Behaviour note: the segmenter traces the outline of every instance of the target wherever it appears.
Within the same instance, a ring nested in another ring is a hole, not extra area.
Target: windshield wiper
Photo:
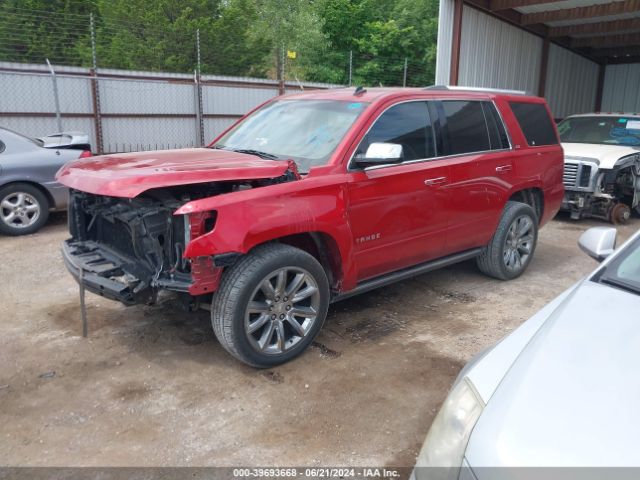
[[[223,146],[214,146],[213,148],[225,150],[257,156],[264,159],[275,160],[281,159],[276,155],[262,151],[253,149],[231,148],[227,148]]]
[[[629,282],[622,280],[614,278],[604,276],[599,279],[600,283],[606,284],[611,286],[616,287],[635,294],[640,294],[640,288]]]

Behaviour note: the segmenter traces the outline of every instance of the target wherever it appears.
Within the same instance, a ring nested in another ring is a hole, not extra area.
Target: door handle
[[[437,178],[433,178],[424,180],[424,184],[428,186],[433,185],[438,185],[446,183],[447,179],[446,177],[435,177]]]
[[[511,171],[512,170],[512,166],[510,165],[501,165],[503,166],[499,166],[494,170],[499,173]]]

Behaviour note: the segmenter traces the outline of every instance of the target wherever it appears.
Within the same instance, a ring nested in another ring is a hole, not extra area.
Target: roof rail
[[[476,87],[453,86],[439,85],[434,85],[423,88],[426,90],[439,90],[462,91],[470,91],[490,93],[497,93],[515,95],[529,95],[528,92],[519,90],[501,89],[492,88]]]

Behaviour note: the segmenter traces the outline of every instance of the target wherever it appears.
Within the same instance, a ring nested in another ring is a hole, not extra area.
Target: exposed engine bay
[[[190,240],[213,229],[216,221],[216,211],[189,215],[173,215],[177,209],[190,201],[290,181],[296,178],[288,172],[279,178],[236,182],[218,182],[186,185],[150,190],[134,198],[125,198],[97,195],[75,190],[70,190],[69,215],[69,229],[72,237],[63,244],[63,254],[68,267],[78,279],[81,275],[88,289],[103,296],[129,304],[145,302],[154,304],[159,290],[166,289],[192,296],[214,292],[222,272],[223,261],[218,267],[210,257],[185,258],[184,253]]]
[[[592,217],[622,224],[627,222],[633,210],[640,212],[640,154],[625,157],[619,160],[612,169],[599,168],[598,160],[590,158],[583,158],[567,156],[565,162],[563,181],[565,186],[565,196],[562,208],[571,212],[571,218],[576,219]]]

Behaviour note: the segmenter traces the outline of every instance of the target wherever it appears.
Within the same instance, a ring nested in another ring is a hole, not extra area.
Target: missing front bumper
[[[75,242],[71,239],[63,242],[62,247],[62,253],[65,264],[68,270],[77,282],[81,282],[81,270],[82,272],[82,283],[87,290],[98,295],[130,305],[147,301],[153,293],[150,287],[132,274],[126,271],[126,261],[117,255],[94,242]]]

